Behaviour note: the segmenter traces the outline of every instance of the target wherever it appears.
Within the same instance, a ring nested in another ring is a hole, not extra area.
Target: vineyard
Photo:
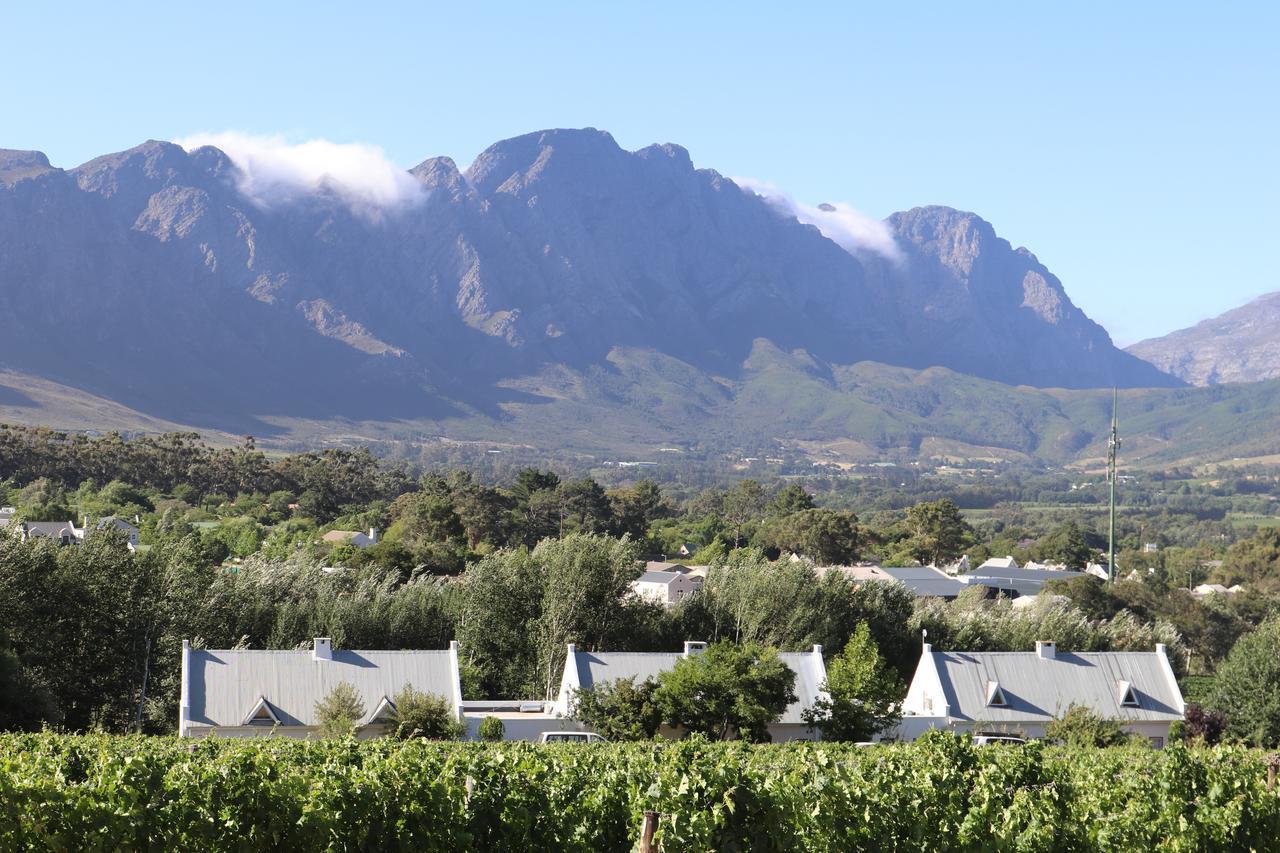
[[[644,810],[660,812],[657,840],[663,850],[1138,850],[1269,849],[1280,839],[1280,791],[1267,790],[1267,754],[1240,748],[1072,750],[1040,746],[975,748],[967,739],[936,733],[912,744],[861,748],[843,744],[744,745],[695,741],[597,746],[404,742],[185,741],[170,738],[0,734],[0,851],[228,850],[388,850],[587,851],[635,849]]]

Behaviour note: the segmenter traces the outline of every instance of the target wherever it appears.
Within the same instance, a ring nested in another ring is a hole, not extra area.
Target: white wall
[[[504,740],[511,741],[519,740],[523,741],[536,742],[542,732],[553,731],[586,731],[585,727],[575,720],[549,715],[541,715],[529,714],[516,717],[501,717],[504,727]],[[467,728],[466,739],[471,740],[479,740],[478,728],[483,718],[494,715],[481,712],[463,714]]]
[[[907,741],[915,740],[931,729],[944,729],[959,732],[980,733],[1005,733],[1035,739],[1043,738],[1046,724],[1042,722],[1031,722],[1021,723],[1016,721],[995,723],[962,721],[948,721],[947,717],[933,716],[904,716],[895,728],[882,733],[877,739]],[[1171,722],[1135,722],[1121,725],[1122,732],[1148,738],[1161,738],[1160,746],[1167,744]]]

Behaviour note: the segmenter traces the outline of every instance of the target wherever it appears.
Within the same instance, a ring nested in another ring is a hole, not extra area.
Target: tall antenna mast
[[[1117,412],[1118,394],[1117,389],[1113,387],[1113,403],[1112,420],[1108,448],[1109,516],[1108,561],[1108,583],[1113,582],[1116,567],[1115,559],[1116,501],[1117,457],[1120,441],[1118,434],[1118,421]]]

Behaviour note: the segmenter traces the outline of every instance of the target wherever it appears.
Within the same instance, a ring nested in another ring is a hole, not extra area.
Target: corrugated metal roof
[[[660,571],[646,571],[637,579],[639,582],[656,583],[665,585],[684,575],[679,573]]]
[[[1181,718],[1181,696],[1156,652],[1121,652],[1057,653],[1053,659],[1043,658],[1035,652],[931,652],[951,716],[983,722],[1046,721],[1064,713],[1073,704],[1085,705],[1106,719],[1168,721]],[[989,707],[986,699],[991,681],[997,683],[1007,702],[1004,707]],[[1131,684],[1140,706],[1122,707],[1121,681]]]
[[[587,689],[599,684],[631,677],[638,683],[672,669],[683,655],[678,653],[617,652],[575,652],[581,687]],[[785,724],[803,724],[802,712],[812,706],[819,693],[824,678],[812,652],[780,652],[779,656],[796,674],[794,689],[797,699],[786,710],[778,722]]]
[[[882,567],[878,569],[893,580],[903,585],[917,597],[932,597],[955,598],[965,589],[966,584],[933,567]]]
[[[1045,584],[1054,580],[1067,580],[1079,577],[1094,577],[1086,572],[1066,570],[1015,568],[978,568],[962,576],[969,583],[975,585],[983,585],[1004,590],[1012,590],[1021,595],[1036,595],[1043,589]]]
[[[266,698],[282,725],[315,725],[315,705],[342,681],[352,684],[363,698],[366,716],[372,715],[383,696],[391,697],[408,683],[420,691],[442,696],[453,706],[456,686],[449,651],[332,651],[332,660],[315,660],[312,651],[210,650],[191,650],[188,668],[190,722],[197,725],[228,727],[241,725],[260,697]]]

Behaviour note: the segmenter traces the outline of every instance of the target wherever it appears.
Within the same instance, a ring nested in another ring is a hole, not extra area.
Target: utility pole
[[[1120,444],[1117,413],[1118,393],[1117,389],[1113,387],[1113,407],[1111,429],[1108,445],[1109,516],[1108,565],[1108,583],[1113,583],[1116,566],[1115,561],[1116,498],[1117,464],[1117,455]]]

